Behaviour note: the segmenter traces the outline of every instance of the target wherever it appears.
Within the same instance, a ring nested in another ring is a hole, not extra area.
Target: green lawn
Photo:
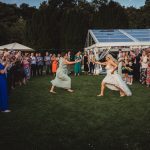
[[[49,93],[50,77],[45,77],[32,79],[28,84],[13,91],[10,102],[12,113],[6,114],[0,113],[0,150],[150,150],[150,89],[135,82],[131,89],[134,95],[131,97],[120,98],[118,92],[107,90],[105,97],[98,97],[96,96],[99,92],[100,83],[103,77],[99,76],[81,76],[81,77],[72,77],[72,85],[75,92],[73,93],[69,93],[61,89],[57,89],[57,94],[53,95]]]

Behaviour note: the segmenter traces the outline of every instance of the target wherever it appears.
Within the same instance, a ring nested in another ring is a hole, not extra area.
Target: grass
[[[134,95],[131,97],[120,98],[118,92],[107,90],[106,91],[105,97],[98,97],[96,96],[99,92],[100,83],[103,77],[101,76],[88,76],[72,77],[72,85],[75,92],[73,93],[69,93],[61,89],[56,89],[58,94],[54,95],[49,93],[50,77],[45,77],[32,79],[27,85],[16,89],[11,96],[10,105],[13,113],[5,114],[0,113],[0,150],[146,150],[150,149],[150,89],[135,82],[131,89]]]

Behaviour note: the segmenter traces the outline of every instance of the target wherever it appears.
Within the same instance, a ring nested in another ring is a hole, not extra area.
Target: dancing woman
[[[55,87],[57,87],[65,89],[69,92],[73,92],[73,90],[71,88],[71,79],[68,75],[68,72],[67,65],[71,65],[82,61],[80,60],[71,62],[67,60],[68,58],[68,57],[67,53],[65,53],[60,56],[62,56],[59,61],[59,68],[57,70],[55,79],[51,81],[52,85],[50,92],[51,93],[57,93],[54,90]]]
[[[93,63],[98,64],[106,66],[107,74],[105,78],[103,80],[101,84],[101,91],[99,95],[97,96],[104,96],[105,87],[107,87],[112,90],[119,91],[120,91],[120,96],[122,97],[127,96],[131,96],[132,94],[130,90],[126,84],[124,82],[121,77],[117,72],[118,71],[116,71],[118,67],[117,62],[112,56],[113,55],[108,54],[106,57],[106,62],[103,63],[99,62],[95,62]]]

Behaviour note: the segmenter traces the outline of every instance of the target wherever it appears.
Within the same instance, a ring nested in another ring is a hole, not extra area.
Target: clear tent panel
[[[145,41],[143,42],[150,41],[150,38],[138,38],[139,41]]]
[[[134,41],[127,36],[118,30],[92,30],[93,33],[99,42],[131,42]]]
[[[149,42],[150,40],[150,29],[120,29],[122,30],[116,29],[110,29],[106,30],[108,29],[102,30],[103,29],[99,29],[97,30],[92,30],[93,33],[98,42],[134,42],[135,40],[138,41],[145,42]]]
[[[131,30],[125,30],[125,32],[127,32],[129,34],[133,37],[140,41],[150,41],[150,29],[133,29]]]

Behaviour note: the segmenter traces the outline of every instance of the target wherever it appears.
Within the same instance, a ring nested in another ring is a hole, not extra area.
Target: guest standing
[[[133,73],[134,69],[132,61],[129,61],[128,70],[128,84],[131,85],[133,84]]]
[[[6,74],[7,68],[8,66],[5,67],[4,65],[0,63],[0,111],[2,112],[6,112],[4,113],[9,112],[11,111],[7,108],[9,107],[8,104],[8,93],[7,89],[8,91],[7,87]]]
[[[147,73],[146,81],[147,87],[150,87],[150,52],[148,55],[148,60]]]
[[[88,74],[89,69],[88,60],[88,55],[86,51],[83,57],[84,65],[84,70],[85,74]]]
[[[89,66],[89,70],[90,74],[93,74],[94,72],[95,64],[92,62],[95,60],[94,55],[92,51],[90,51],[89,54],[88,60]]]
[[[50,57],[48,52],[46,52],[46,56],[44,58],[46,69],[46,74],[49,75],[50,73],[50,60],[51,62]]]
[[[58,65],[58,61],[56,56],[55,53],[52,57],[52,72],[55,76],[57,69]]]
[[[143,84],[147,83],[146,82],[147,69],[148,65],[148,58],[145,51],[143,51],[141,59],[141,67],[140,78],[140,82]]]
[[[77,62],[79,63],[75,63],[74,68],[75,76],[79,75],[77,76],[79,76],[81,72],[81,62]],[[78,52],[75,56],[75,61],[81,60],[80,52]]]
[[[140,61],[141,53],[140,53],[136,54],[136,56],[134,62],[134,75],[133,75],[136,81],[139,81],[140,79]]]
[[[31,53],[31,76],[34,77],[36,76],[36,56],[35,58],[34,53]]]
[[[23,81],[23,80],[25,77],[24,69],[23,66],[22,62],[18,59],[18,61],[17,59],[15,63],[16,67],[15,76],[16,79],[15,80],[18,84],[19,82],[20,87],[22,85]]]
[[[24,55],[23,62],[23,66],[25,75],[25,79],[24,83],[26,84],[26,83],[30,78],[30,66],[29,59],[27,55],[27,53],[25,57]]]
[[[43,75],[43,71],[44,61],[42,55],[41,57],[41,53],[39,53],[37,59],[37,65],[38,71],[38,75],[42,76]]]

